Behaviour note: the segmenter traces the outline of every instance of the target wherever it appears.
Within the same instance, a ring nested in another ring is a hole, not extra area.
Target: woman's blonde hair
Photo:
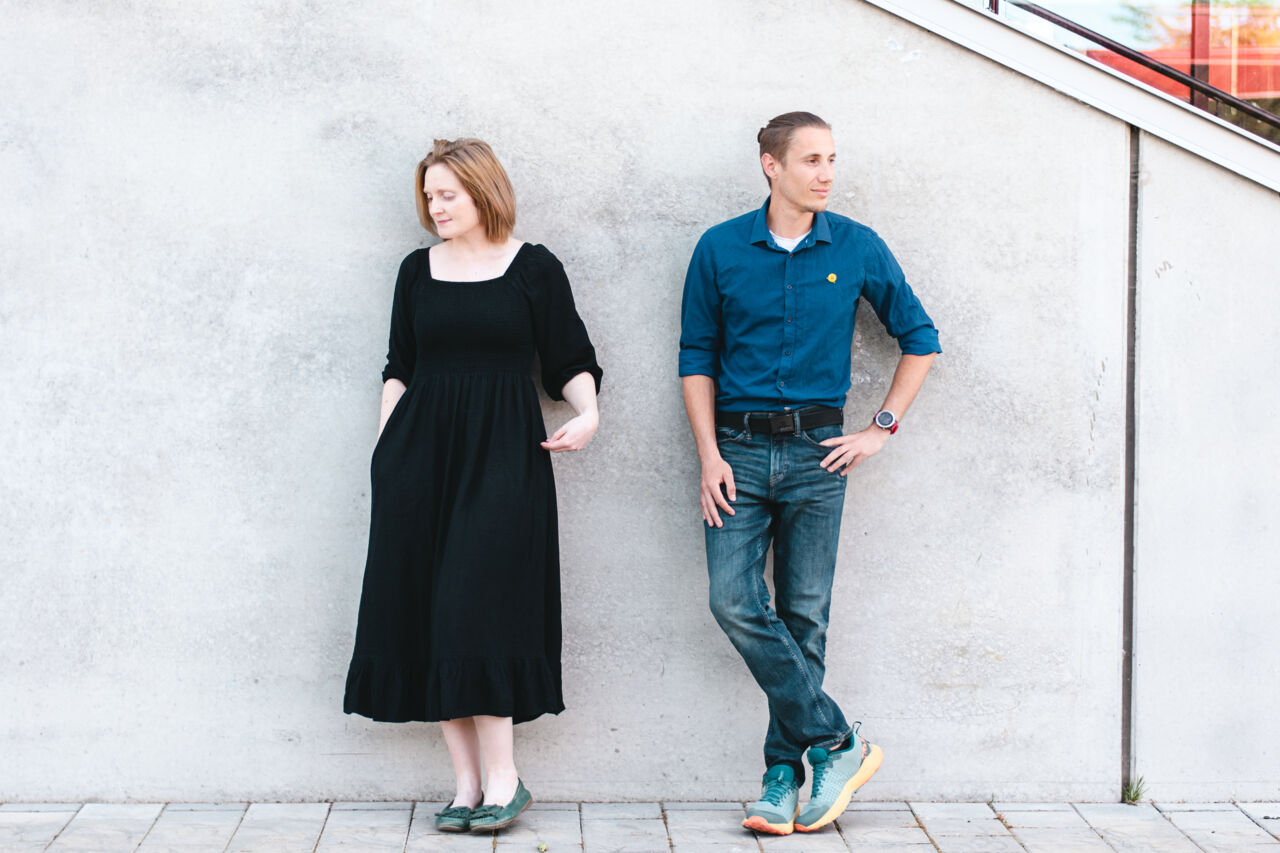
[[[482,225],[489,240],[495,242],[505,241],[510,235],[515,225],[515,203],[514,192],[508,176],[489,145],[480,139],[461,138],[454,140],[437,139],[433,141],[433,149],[417,166],[415,172],[415,199],[420,222],[431,234],[439,236],[428,209],[428,203],[424,190],[424,176],[427,168],[438,164],[446,166],[458,179],[475,204]]]

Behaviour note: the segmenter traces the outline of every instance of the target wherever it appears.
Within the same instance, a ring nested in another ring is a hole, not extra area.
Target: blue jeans
[[[831,451],[817,442],[842,434],[838,424],[793,434],[753,434],[747,429],[716,428],[720,454],[732,469],[737,496],[732,517],[721,511],[723,528],[706,528],[711,611],[767,697],[770,717],[764,748],[766,768],[782,762],[800,763],[800,783],[804,781],[801,757],[809,746],[829,748],[839,744],[852,732],[836,702],[823,690],[825,644],[846,479],[822,469],[818,463]],[[767,551],[773,541],[776,612],[764,580]]]

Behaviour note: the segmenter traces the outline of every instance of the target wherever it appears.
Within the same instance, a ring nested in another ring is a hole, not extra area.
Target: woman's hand
[[[577,415],[559,428],[548,440],[540,443],[544,449],[556,453],[583,449],[597,431],[599,417],[596,398],[594,377],[589,372],[581,372],[566,382],[562,390],[564,398],[574,409]]]
[[[598,427],[598,414],[594,409],[582,413],[571,419],[561,426],[548,440],[541,442],[541,446],[547,450],[555,453],[580,450],[591,440]]]
[[[381,435],[390,416],[407,389],[406,385],[399,379],[392,378],[385,381],[381,401],[381,410],[377,436],[380,440]]]

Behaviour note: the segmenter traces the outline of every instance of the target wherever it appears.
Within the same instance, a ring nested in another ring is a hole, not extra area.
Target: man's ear
[[[761,165],[766,177],[771,179],[776,177],[780,166],[779,162],[770,153],[765,153],[761,155]]]

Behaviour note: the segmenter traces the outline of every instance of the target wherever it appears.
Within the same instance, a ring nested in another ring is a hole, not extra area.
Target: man
[[[685,404],[701,462],[701,511],[704,520],[712,612],[767,696],[770,718],[764,747],[765,771],[761,798],[749,809],[743,826],[772,834],[815,831],[841,815],[853,793],[880,767],[882,750],[864,740],[823,688],[825,641],[847,473],[883,448],[918,392],[939,348],[937,332],[883,241],[869,228],[826,210],[834,176],[835,148],[829,124],[811,113],[797,112],[778,116],[759,132],[760,160],[771,191],[763,207],[708,230],[695,248],[685,283],[679,362]],[[903,352],[881,409],[867,412],[866,428],[843,435],[843,407],[848,389],[857,298],[866,299]],[[773,544],[776,610],[771,607],[763,576],[769,544]],[[810,799],[802,812],[798,805],[805,752],[814,775]]]

